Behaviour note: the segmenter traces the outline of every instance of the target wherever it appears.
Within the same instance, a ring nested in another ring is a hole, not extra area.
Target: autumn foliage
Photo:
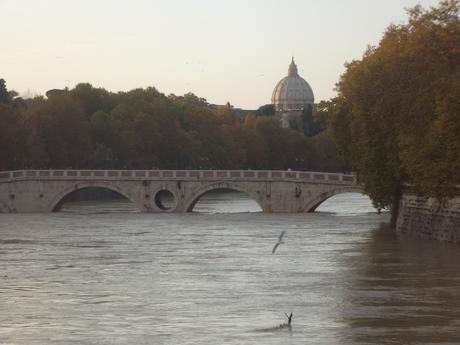
[[[267,115],[249,114],[230,108],[210,109],[204,99],[189,93],[183,96],[166,96],[153,88],[139,89],[115,93],[83,83],[70,90],[49,90],[47,98],[41,97],[25,100],[9,95],[3,82],[4,98],[0,103],[0,170],[61,168],[90,169],[289,169],[329,171],[342,171],[346,166],[330,137],[325,134],[310,139],[299,132],[281,128],[278,119]]]
[[[404,184],[410,184],[425,195],[445,199],[455,194],[460,181],[460,44],[459,0],[441,1],[438,7],[426,10],[419,6],[408,10],[409,19],[407,25],[390,25],[377,47],[369,47],[361,59],[347,64],[345,72],[337,85],[338,97],[334,100],[332,126],[338,142],[377,207],[390,206]]]

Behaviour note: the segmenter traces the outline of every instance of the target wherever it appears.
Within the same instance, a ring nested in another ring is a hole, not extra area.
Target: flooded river
[[[125,201],[103,202],[67,203],[61,212],[50,214],[0,214],[0,344],[29,345],[65,344],[161,344],[404,344],[460,344],[460,250],[458,246],[397,236],[386,224],[389,220],[389,214],[376,215],[367,198],[354,194],[343,194],[331,199],[312,214],[266,214],[255,212],[258,206],[240,194],[214,193],[203,199],[191,214],[139,214]],[[276,329],[291,311],[294,315],[291,328]],[[286,231],[283,242],[272,256],[272,249],[282,231]]]

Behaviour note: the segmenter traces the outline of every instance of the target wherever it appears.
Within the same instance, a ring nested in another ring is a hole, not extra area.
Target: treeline
[[[206,100],[190,93],[183,96],[166,96],[153,88],[140,89],[115,93],[83,83],[70,90],[49,90],[47,98],[21,99],[13,92],[8,92],[5,82],[0,80],[0,170],[27,169],[153,169],[290,169],[338,172],[348,169],[328,133],[324,132],[312,138],[295,131],[281,128],[278,120],[271,116],[243,115],[236,109],[209,109]]]
[[[426,10],[419,6],[409,10],[408,24],[389,26],[378,46],[368,48],[362,59],[349,63],[337,86],[338,94],[331,107],[334,135],[372,199],[377,207],[384,207],[394,204],[404,184],[410,184],[425,195],[445,200],[458,193],[456,186],[460,184],[460,41],[459,0],[441,1],[438,7]]]

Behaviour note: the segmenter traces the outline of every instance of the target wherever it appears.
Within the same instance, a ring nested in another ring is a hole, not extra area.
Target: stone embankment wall
[[[402,196],[400,202],[396,228],[398,232],[443,241],[460,244],[460,196],[454,198],[448,201],[445,205],[441,205],[436,199],[430,198],[426,198],[415,193],[404,192]]]

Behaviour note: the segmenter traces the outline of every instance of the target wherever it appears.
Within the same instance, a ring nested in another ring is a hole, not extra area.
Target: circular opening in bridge
[[[350,193],[348,192],[334,195],[323,202],[316,208],[315,212],[332,213],[340,215],[353,215],[371,213],[376,213],[377,209],[373,206],[370,198],[366,195],[359,193]],[[387,212],[387,210],[382,210],[382,212]]]
[[[217,188],[202,194],[194,203],[190,211],[201,213],[238,213],[257,212],[261,212],[262,210],[258,203],[245,193],[233,189],[225,188]]]
[[[157,192],[155,196],[155,203],[157,207],[163,210],[168,210],[172,209],[175,205],[175,198],[173,194],[173,193],[168,190],[164,189]]]
[[[119,213],[126,212],[138,212],[137,208],[131,201],[121,194],[113,190],[102,187],[85,187],[71,192],[62,198],[54,208],[53,211],[57,211],[73,213],[110,213],[115,212]]]

